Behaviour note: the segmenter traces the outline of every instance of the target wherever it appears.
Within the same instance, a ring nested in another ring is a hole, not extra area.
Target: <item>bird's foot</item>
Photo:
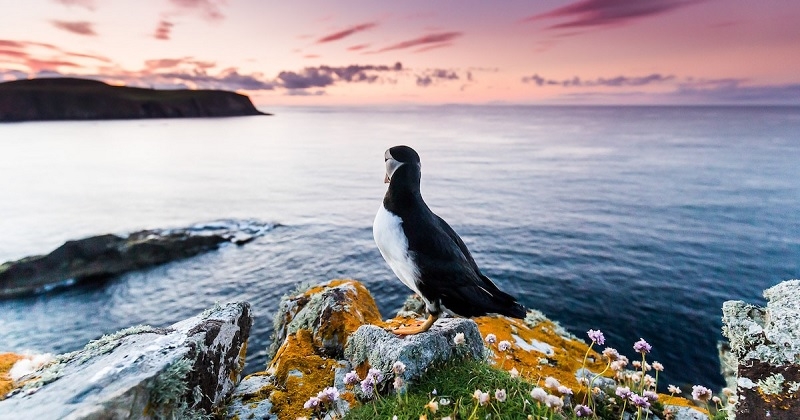
[[[394,334],[400,336],[414,335],[420,333],[428,331],[430,328],[438,318],[438,316],[429,315],[428,319],[422,323],[417,325],[400,327],[392,330],[389,330]]]

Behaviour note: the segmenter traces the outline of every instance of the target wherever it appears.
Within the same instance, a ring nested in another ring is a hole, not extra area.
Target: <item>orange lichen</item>
[[[322,343],[334,341],[344,344],[348,336],[354,332],[361,326],[366,324],[381,325],[382,321],[381,315],[373,298],[364,285],[354,280],[332,280],[323,287],[332,288],[349,286],[353,288],[344,287],[346,297],[342,300],[345,304],[339,308],[328,308],[322,315],[323,320],[316,334],[317,345],[322,345]],[[319,293],[325,290],[321,289],[314,293]],[[310,291],[305,294],[311,296]]]
[[[24,357],[21,355],[10,353],[0,353],[0,400],[5,398],[6,394],[15,388],[14,384],[9,375],[9,372],[17,361]]]
[[[557,333],[557,328],[552,322],[544,320],[531,329],[524,321],[501,316],[485,316],[474,318],[483,337],[490,333],[496,335],[497,343],[489,346],[494,355],[495,366],[504,370],[515,368],[523,378],[535,383],[542,383],[547,376],[553,377],[561,383],[577,392],[581,387],[574,375],[583,365],[583,361],[589,346],[582,341],[565,338]],[[585,367],[596,373],[602,372],[606,366],[600,355],[593,349],[589,352]],[[504,340],[511,342],[512,348],[504,352],[499,350],[498,343]],[[544,349],[547,345],[553,350],[549,354],[530,347],[537,347]],[[610,377],[614,374],[609,370],[603,374]],[[521,342],[527,348],[520,347]]]
[[[231,370],[229,374],[229,378],[232,382],[237,383],[239,376],[244,368],[248,341],[246,339],[243,343],[238,355],[237,362]]]
[[[270,399],[273,405],[273,411],[281,418],[294,418],[312,415],[311,411],[303,408],[303,404],[311,397],[317,395],[319,391],[332,384],[334,379],[335,369],[340,365],[337,361],[320,355],[315,347],[311,332],[306,330],[299,330],[296,334],[289,336],[283,346],[283,350],[279,358],[273,361],[272,366],[275,370],[276,388],[271,394]]]

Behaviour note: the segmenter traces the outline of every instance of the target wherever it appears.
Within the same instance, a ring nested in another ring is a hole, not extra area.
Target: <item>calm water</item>
[[[666,382],[721,386],[715,344],[720,337],[721,302],[735,298],[763,304],[762,289],[800,275],[800,108],[496,107],[421,107],[417,108],[277,109],[277,116],[203,120],[29,123],[0,125],[0,262],[49,251],[67,240],[101,233],[183,225],[223,218],[254,218],[283,224],[255,242],[119,277],[104,284],[0,302],[0,351],[71,352],[103,334],[141,322],[161,327],[195,314],[219,301],[246,300],[254,304],[256,319],[247,371],[262,369],[278,298],[300,284],[347,276],[365,281],[386,317],[398,309],[408,292],[384,263],[372,240],[371,223],[383,195],[383,151],[390,146],[404,143],[416,148],[423,160],[423,195],[432,209],[451,223],[464,239],[484,272],[530,307],[538,308],[580,336],[590,328],[604,330],[608,344],[632,355],[631,344],[642,336],[654,345],[653,358],[666,365]]]

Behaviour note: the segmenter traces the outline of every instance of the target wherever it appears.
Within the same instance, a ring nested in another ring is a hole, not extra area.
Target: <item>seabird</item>
[[[411,335],[426,331],[430,328],[443,311],[464,317],[480,316],[494,313],[522,319],[526,314],[526,308],[517,302],[515,298],[500,290],[490,279],[483,275],[463,241],[444,220],[432,212],[423,200],[420,191],[421,165],[418,153],[408,146],[395,146],[385,151],[386,176],[384,181],[389,185],[373,224],[373,235],[380,252],[398,278],[424,300],[429,317],[419,326],[402,327],[392,331],[398,335]]]

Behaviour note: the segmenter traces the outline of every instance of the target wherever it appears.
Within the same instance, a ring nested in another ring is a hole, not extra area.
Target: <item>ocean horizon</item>
[[[85,284],[41,294],[0,301],[0,351],[66,352],[81,348],[87,341],[138,323],[162,327],[203,311],[217,302],[251,301],[256,319],[250,341],[246,372],[263,370],[278,300],[299,286],[343,277],[361,280],[373,294],[384,318],[392,316],[410,293],[381,258],[372,238],[372,221],[385,193],[383,152],[390,146],[405,144],[416,148],[422,159],[422,194],[429,206],[461,235],[484,273],[528,307],[538,309],[582,339],[588,329],[602,329],[608,345],[631,357],[633,343],[642,337],[653,345],[652,359],[665,364],[662,384],[722,386],[716,347],[721,335],[721,303],[733,299],[763,304],[762,290],[800,275],[800,106],[683,106],[405,105],[401,106],[260,108],[276,115],[237,118],[14,123],[0,125],[0,192],[0,263],[51,251],[66,241],[106,233],[125,233],[148,228],[170,228],[223,219],[255,219],[280,225],[253,242],[115,277],[101,284]]]

